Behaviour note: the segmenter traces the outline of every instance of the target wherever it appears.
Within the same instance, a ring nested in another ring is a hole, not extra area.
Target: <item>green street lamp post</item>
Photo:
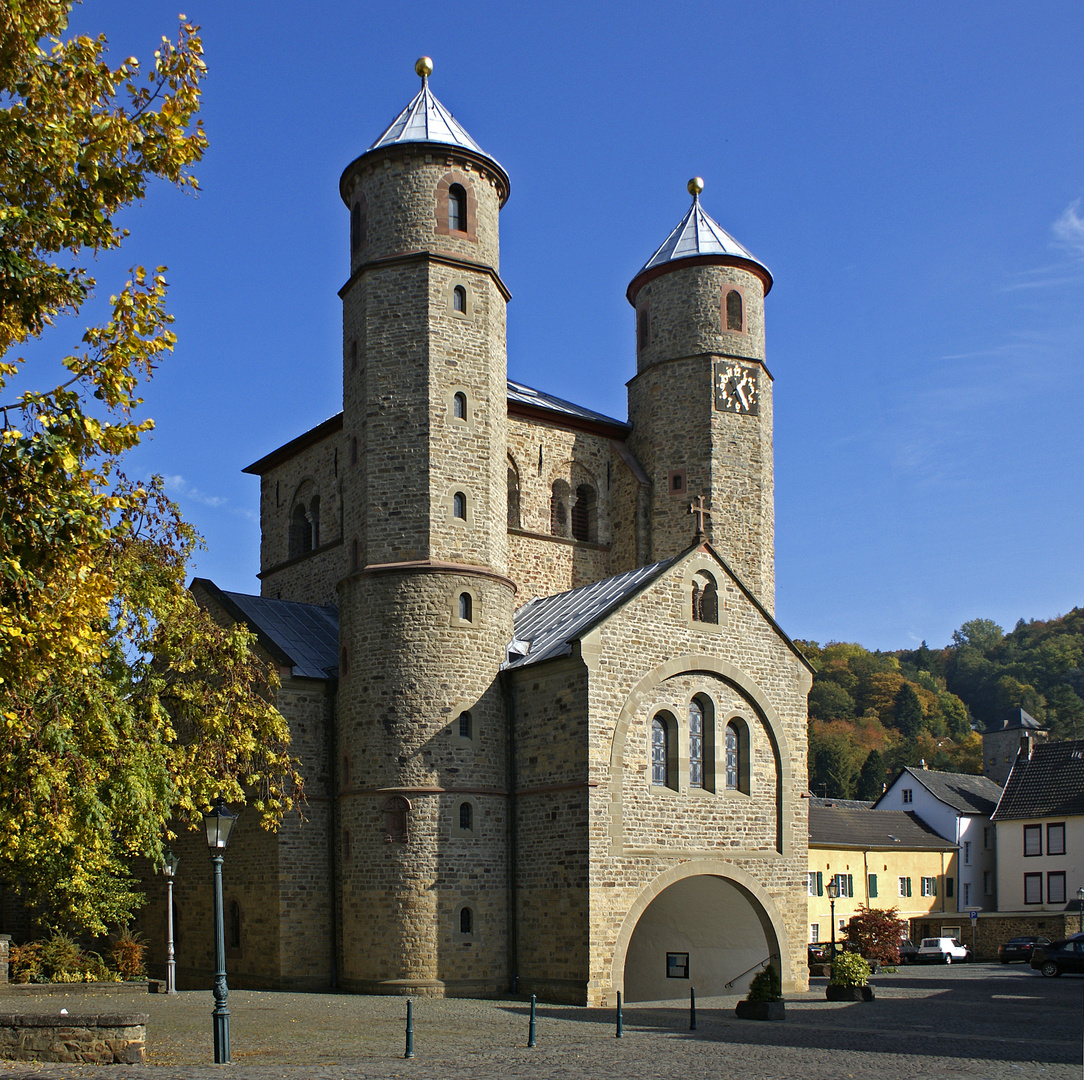
[[[834,904],[840,893],[839,878],[834,876],[825,888],[830,900],[831,942],[831,968],[832,976],[834,976],[836,954],[835,939],[835,927]]]
[[[167,882],[167,930],[166,973],[166,994],[177,994],[176,983],[174,937],[173,902],[173,889],[174,879],[179,863],[179,859],[168,847],[164,857],[162,870]]]
[[[229,1011],[226,1004],[228,989],[226,977],[222,879],[223,855],[238,815],[229,810],[222,798],[217,797],[213,809],[203,814],[213,869],[213,905],[215,966],[213,990],[215,1005],[212,1016],[213,1022],[214,1064],[226,1064],[230,1062],[229,1036]]]
[[[1080,922],[1079,926],[1080,932],[1084,933],[1084,885],[1077,890],[1078,902],[1078,911]]]

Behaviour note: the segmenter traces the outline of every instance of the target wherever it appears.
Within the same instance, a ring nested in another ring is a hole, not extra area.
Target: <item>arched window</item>
[[[229,902],[227,937],[227,947],[232,950],[241,950],[241,910],[239,904],[235,899]]]
[[[467,231],[467,203],[466,192],[461,184],[452,184],[449,189],[448,204],[448,227],[450,231]]]
[[[459,929],[461,934],[468,935],[473,934],[473,913],[471,907],[463,907],[460,912],[460,924]]]
[[[727,724],[725,736],[725,754],[726,788],[733,790],[740,790],[742,778],[742,733],[735,720]]]
[[[571,492],[569,485],[564,480],[557,480],[553,482],[551,498],[551,535],[569,537],[569,507]]]
[[[694,577],[692,584],[691,616],[693,621],[711,624],[718,624],[719,620],[718,609],[718,593],[716,581],[712,575],[705,571],[699,571]]]
[[[510,457],[507,472],[507,527],[516,529],[521,528],[520,484],[518,470]]]
[[[690,703],[688,713],[689,737],[689,779],[690,787],[704,788],[704,710],[695,697]]]
[[[651,782],[653,786],[658,786],[676,788],[676,755],[672,752],[673,732],[676,725],[672,716],[667,712],[660,712],[653,719],[651,725]]]
[[[726,315],[726,328],[730,331],[743,331],[743,303],[741,294],[736,290],[732,290],[727,293],[725,301]]]
[[[472,714],[468,711],[464,711],[459,715],[458,722],[458,733],[461,738],[471,739],[473,734]]]
[[[453,496],[453,517],[460,520],[466,520],[466,495],[462,492],[456,492]]]
[[[576,501],[573,507],[571,517],[571,529],[573,538],[584,541],[595,541],[597,537],[597,502],[594,488],[587,484],[582,484],[577,487],[576,496]]]
[[[456,285],[453,290],[453,311],[460,313],[466,313],[466,301],[467,299],[465,286],[460,285]]]
[[[473,805],[469,802],[462,802],[459,807],[459,829],[466,832],[473,831]]]
[[[473,618],[473,603],[471,593],[464,592],[459,595],[459,599],[458,603],[460,620],[466,622],[471,622]]]
[[[453,399],[453,417],[464,421],[467,417],[467,402],[466,395],[462,392],[455,392]]]
[[[317,545],[319,504],[319,497],[315,495],[308,509],[301,500],[295,505],[291,514],[289,533],[289,558],[297,558],[314,550]]]
[[[393,796],[385,800],[382,808],[385,814],[385,843],[405,843],[409,842],[408,819],[408,813],[411,808],[410,802],[402,796]]]

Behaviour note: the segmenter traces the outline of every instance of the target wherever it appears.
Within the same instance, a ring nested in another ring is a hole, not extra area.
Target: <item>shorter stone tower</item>
[[[629,384],[630,446],[651,482],[650,541],[653,560],[672,556],[688,547],[698,530],[690,512],[690,502],[702,497],[709,514],[703,532],[770,614],[774,609],[774,495],[772,437],[772,378],[765,364],[764,299],[773,281],[768,269],[703,211],[699,201],[704,182],[696,177],[687,184],[694,202],[682,220],[629,284],[626,297],[636,310],[637,374]]]
[[[351,276],[342,289],[344,337],[345,540],[350,550],[349,571],[339,585],[340,653],[337,722],[340,782],[338,796],[342,893],[342,984],[345,988],[408,993],[488,993],[505,986],[507,854],[505,717],[495,676],[512,633],[514,585],[507,576],[505,288],[499,277],[498,213],[508,194],[508,177],[496,161],[484,153],[429,90],[430,60],[417,62],[423,87],[380,138],[344,171],[339,188],[350,213]]]

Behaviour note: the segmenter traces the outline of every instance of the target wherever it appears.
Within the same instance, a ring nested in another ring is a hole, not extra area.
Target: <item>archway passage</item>
[[[692,985],[701,997],[744,993],[760,961],[779,951],[766,914],[746,890],[726,879],[712,875],[697,875],[678,880],[655,897],[637,921],[626,955],[623,982],[626,1002],[687,998]],[[687,956],[687,977],[680,977],[683,960]],[[725,987],[726,982],[737,979],[732,987]]]

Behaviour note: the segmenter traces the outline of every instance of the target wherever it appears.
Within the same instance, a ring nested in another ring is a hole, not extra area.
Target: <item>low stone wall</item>
[[[1052,940],[1064,938],[1079,930],[1079,913],[1045,912],[981,912],[973,930],[966,912],[954,920],[951,916],[932,919],[928,916],[911,919],[910,936],[917,945],[923,936],[938,936],[940,926],[949,922],[958,922],[961,930],[960,939],[963,944],[973,949],[975,961],[998,960],[998,947],[1015,936],[1044,936]]]
[[[54,1014],[10,1014],[0,1014],[0,1059],[8,1060],[98,1064],[145,1064],[147,1014],[58,1015]]]

